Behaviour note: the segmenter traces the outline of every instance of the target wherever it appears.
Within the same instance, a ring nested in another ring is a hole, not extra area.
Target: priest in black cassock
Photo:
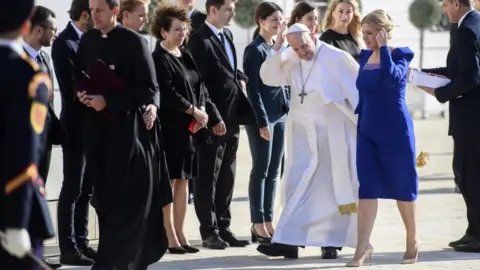
[[[171,188],[164,189],[162,179],[168,181],[168,175],[159,139],[158,120],[152,117],[145,123],[142,117],[147,104],[159,104],[159,95],[154,66],[147,42],[142,36],[116,23],[116,18],[119,12],[119,0],[90,0],[90,7],[95,28],[82,36],[77,55],[74,74],[78,99],[88,107],[85,111],[84,142],[86,162],[86,174],[94,184],[94,196],[92,202],[97,212],[100,232],[98,254],[95,266],[91,269],[129,269],[142,270],[160,259],[166,251],[167,246],[161,208],[171,201]]]

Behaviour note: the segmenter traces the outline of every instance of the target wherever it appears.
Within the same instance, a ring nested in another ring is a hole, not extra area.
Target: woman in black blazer
[[[279,175],[280,167],[284,152],[284,138],[286,115],[289,108],[289,101],[286,87],[273,87],[263,84],[259,74],[261,65],[271,53],[273,44],[273,36],[277,34],[280,29],[283,20],[281,8],[273,2],[262,2],[256,9],[255,16],[258,26],[258,34],[250,44],[245,48],[243,63],[243,70],[249,79],[247,85],[247,94],[256,114],[257,124],[246,126],[252,158],[252,168],[250,176],[249,191],[250,209],[252,226],[251,231],[253,243],[257,241],[261,243],[269,242],[273,231],[272,221],[273,217],[273,206],[276,181]]]
[[[200,251],[190,245],[183,231],[183,226],[186,214],[188,195],[188,179],[195,177],[198,170],[196,155],[196,139],[189,129],[190,123],[195,120],[201,129],[207,126],[209,115],[216,120],[222,120],[215,106],[209,100],[208,94],[200,76],[199,72],[190,54],[180,47],[187,35],[189,22],[186,12],[179,7],[168,5],[162,5],[156,10],[151,28],[152,34],[161,41],[153,53],[153,58],[156,69],[156,73],[160,91],[160,105],[159,116],[162,128],[165,149],[168,168],[174,192],[173,204],[164,207],[164,223],[169,242],[169,252],[177,254],[194,253]],[[174,221],[172,223],[172,207]]]

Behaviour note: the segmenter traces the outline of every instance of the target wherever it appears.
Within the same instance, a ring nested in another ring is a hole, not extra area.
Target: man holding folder
[[[467,211],[468,227],[464,236],[460,239],[449,244],[457,251],[466,252],[480,252],[480,196],[480,169],[477,164],[480,156],[480,73],[480,13],[472,8],[471,0],[443,0],[444,10],[452,23],[458,23],[450,50],[447,59],[447,67],[421,70],[424,72],[446,77],[451,80],[445,85],[437,88],[421,87],[426,92],[436,97],[440,103],[450,102],[450,118],[449,133],[454,139],[454,167],[458,169],[459,183],[460,190],[466,203]]]

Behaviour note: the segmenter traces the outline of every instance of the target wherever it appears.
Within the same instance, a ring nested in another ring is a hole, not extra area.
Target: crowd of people
[[[6,269],[37,269],[38,265],[26,255],[43,256],[42,241],[55,235],[44,197],[44,183],[48,178],[52,146],[61,145],[63,152],[63,182],[58,204],[58,234],[61,264],[88,266],[98,269],[146,269],[166,253],[183,254],[202,252],[191,244],[183,229],[191,191],[203,248],[214,249],[249,246],[251,242],[237,237],[230,229],[232,218],[230,210],[235,183],[236,157],[241,126],[245,126],[252,158],[249,191],[252,242],[258,242],[257,251],[268,256],[298,258],[298,247],[320,246],[322,259],[335,259],[344,246],[355,248],[355,254],[346,267],[360,267],[374,252],[370,239],[377,213],[378,199],[396,199],[406,232],[406,250],[401,264],[414,264],[418,260],[420,244],[416,226],[416,202],[418,191],[417,165],[423,165],[423,154],[417,157],[413,122],[405,101],[406,87],[414,53],[407,47],[389,46],[393,28],[392,18],[382,9],[375,10],[361,18],[357,0],[331,0],[321,24],[316,6],[309,2],[299,2],[288,17],[276,2],[262,2],[255,9],[256,31],[240,62],[229,26],[235,14],[235,0],[207,0],[205,13],[195,9],[195,0],[181,0],[177,3],[159,4],[149,22],[149,0],[73,0],[69,12],[71,20],[57,37],[56,13],[29,0],[10,2],[0,13],[5,23],[0,23],[0,71],[11,76],[0,77],[2,107],[0,136],[2,145],[0,224],[2,243],[0,266]],[[480,128],[472,122],[480,112],[476,102],[480,85],[480,67],[477,59],[480,49],[480,14],[472,8],[471,0],[443,0],[444,11],[456,28],[446,67],[422,71],[449,78],[451,82],[437,89],[419,87],[442,103],[450,101],[450,134],[455,142],[454,165],[456,179],[467,206],[468,229],[461,239],[449,244],[458,251],[480,252],[480,202],[476,195],[480,190],[475,162],[480,150],[477,137]],[[97,251],[88,245],[88,204],[95,208],[99,224],[99,243]],[[58,83],[61,95],[62,110],[58,119],[53,108],[53,73]],[[154,51],[150,51],[148,41],[138,32],[147,27],[157,40]],[[50,46],[52,60],[41,48]],[[44,262],[53,269],[61,265]]]

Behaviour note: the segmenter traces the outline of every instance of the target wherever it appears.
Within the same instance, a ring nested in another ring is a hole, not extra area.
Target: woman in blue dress
[[[419,244],[416,233],[415,205],[418,189],[418,181],[416,169],[415,142],[413,123],[405,99],[406,88],[409,65],[414,55],[412,51],[406,47],[393,48],[388,46],[388,41],[391,37],[390,33],[393,27],[390,16],[384,10],[375,10],[366,16],[362,21],[363,38],[368,49],[361,51],[359,58],[360,69],[357,81],[357,85],[360,100],[356,112],[358,114],[357,163],[358,179],[360,184],[359,193],[357,246],[353,260],[348,263],[347,267],[360,267],[367,256],[371,260],[373,249],[370,243],[370,238],[377,212],[378,204],[378,199],[392,199],[396,201],[406,229],[406,251],[402,260],[402,264],[412,264],[417,262]]]

